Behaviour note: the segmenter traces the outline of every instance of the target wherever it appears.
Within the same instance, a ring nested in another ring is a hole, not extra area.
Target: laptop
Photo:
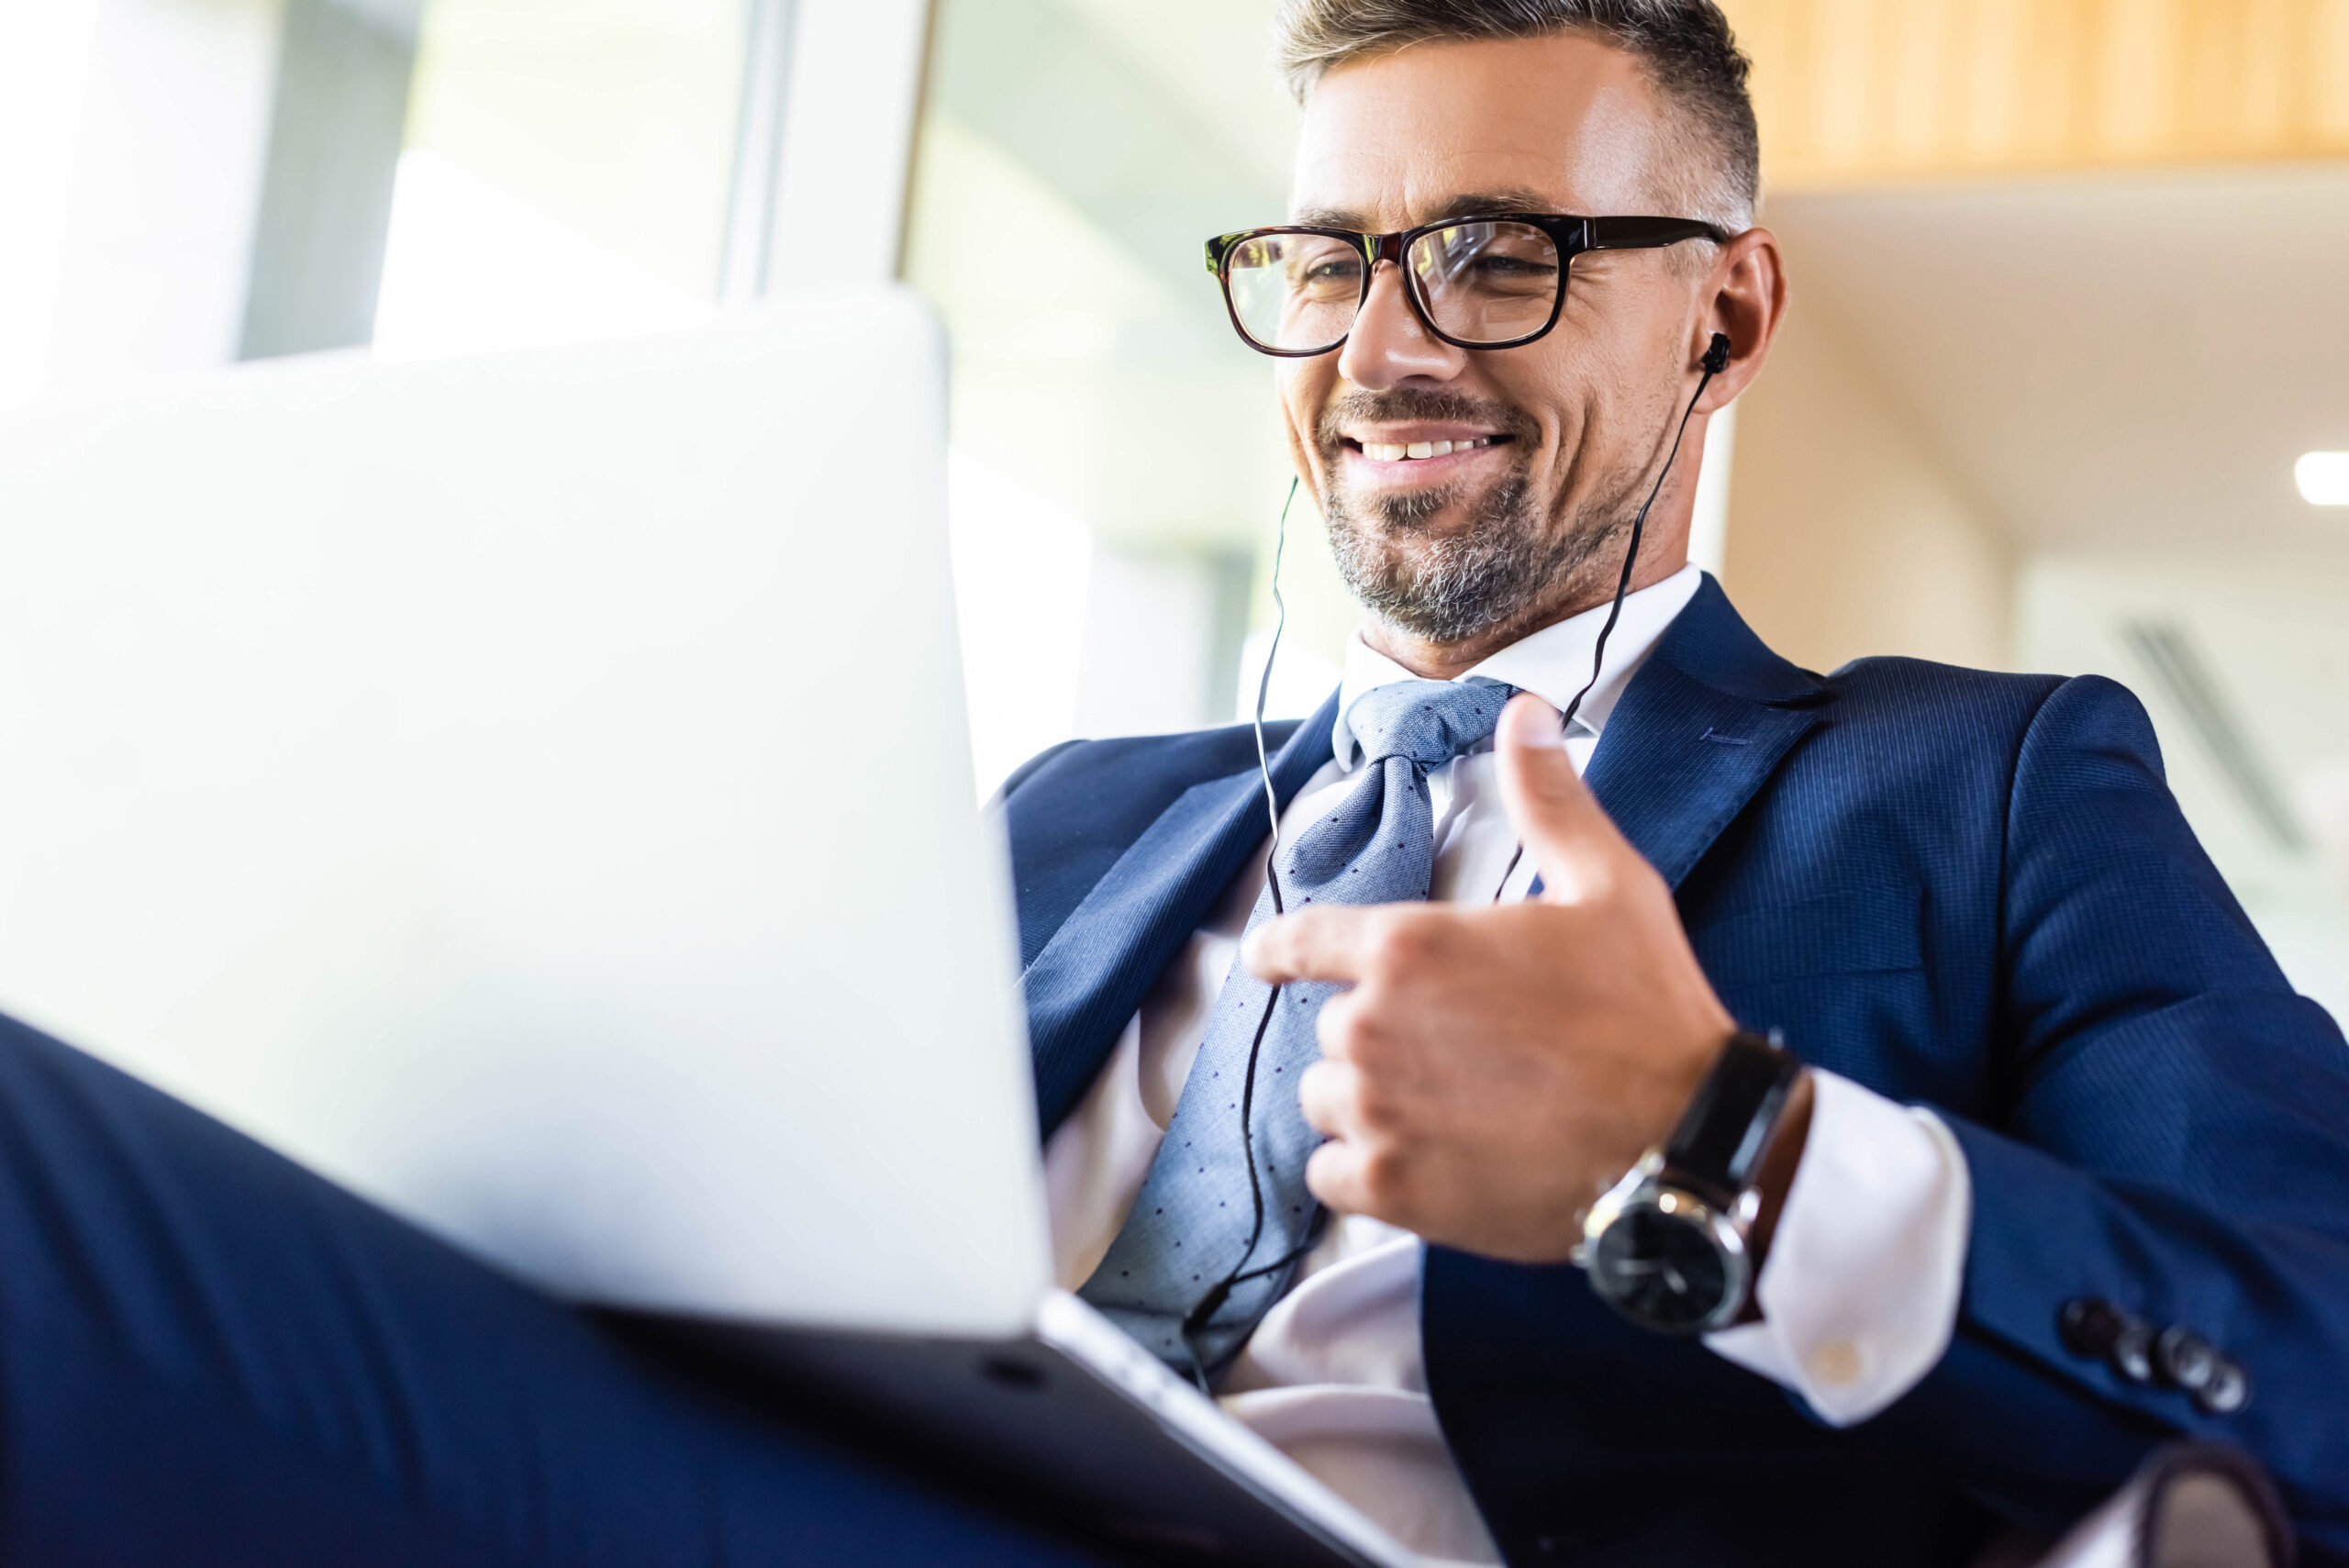
[[[1242,1562],[1397,1564],[1410,1554],[1074,1298],[1053,1288],[1001,831],[975,807],[942,513],[944,340],[933,317],[905,291],[876,289],[766,306],[688,333],[400,364],[342,354],[252,366],[164,389],[40,406],[0,420],[0,1008],[115,1062],[493,1264],[566,1299],[680,1327],[1074,1530],[1166,1555]]]

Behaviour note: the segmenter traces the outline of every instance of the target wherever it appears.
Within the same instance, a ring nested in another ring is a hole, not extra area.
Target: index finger
[[[1369,925],[1374,914],[1372,907],[1316,905],[1279,917],[1258,928],[1242,942],[1242,959],[1252,974],[1277,984],[1297,981],[1355,982],[1362,978]]]

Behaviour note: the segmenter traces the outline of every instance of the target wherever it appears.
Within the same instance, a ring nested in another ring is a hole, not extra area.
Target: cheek
[[[1314,489],[1319,490],[1319,456],[1315,433],[1318,421],[1331,395],[1335,380],[1332,355],[1315,360],[1280,361],[1275,372],[1275,391],[1286,439],[1294,458]]]
[[[1593,406],[1597,396],[1586,376],[1560,366],[1548,368],[1545,373],[1522,377],[1502,390],[1502,395],[1532,418],[1538,428],[1540,447],[1533,460],[1534,472],[1564,476],[1579,467],[1579,450],[1589,436],[1598,411]]]
[[[1294,434],[1309,441],[1318,415],[1329,398],[1332,375],[1329,362],[1335,355],[1308,360],[1277,361],[1274,373],[1275,393],[1285,421]]]
[[[1652,389],[1659,381],[1648,358],[1635,346],[1600,336],[1579,346],[1575,361],[1531,395],[1542,397],[1540,412],[1558,445],[1552,461],[1570,489],[1605,490],[1613,473],[1626,462],[1643,462],[1645,450],[1657,439],[1661,418],[1652,411]]]

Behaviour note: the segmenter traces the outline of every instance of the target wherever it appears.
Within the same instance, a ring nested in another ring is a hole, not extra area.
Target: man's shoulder
[[[1163,735],[1068,741],[1039,754],[1012,773],[997,795],[1010,845],[1022,920],[1023,947],[1050,930],[1175,800],[1197,785],[1254,769],[1258,759],[1253,728],[1244,724]],[[1264,726],[1267,752],[1283,746],[1302,721],[1286,720]]]
[[[2166,783],[2161,751],[2150,717],[2133,692],[2110,677],[1988,671],[1903,657],[1873,657],[1855,661],[1819,679],[1822,722],[1798,753],[1796,772],[1841,794],[1931,798],[1963,817],[1966,801],[1978,809],[2003,811],[2018,792],[2045,781],[2113,770],[2154,785]]]
[[[1776,707],[1817,708],[1822,720],[1802,749],[1813,756],[1856,746],[1882,753],[1885,762],[1957,746],[1976,755],[2002,741],[2015,755],[2043,715],[2063,724],[2084,717],[2097,723],[2142,729],[2143,711],[2123,687],[2101,678],[1994,671],[1903,656],[1861,657],[1825,675],[1803,668],[1775,651],[1742,619],[1715,580],[1709,576],[1660,640],[1653,659],[1715,694]],[[1631,683],[1637,692],[1645,673]]]
[[[1995,735],[2020,749],[2034,731],[2090,724],[2152,735],[2143,706],[2126,686],[2103,676],[1994,671],[1900,656],[1860,658],[1817,680],[1828,696],[1835,721],[1846,726],[1901,725],[1925,739],[1975,746]]]
[[[1103,789],[1172,788],[1174,795],[1196,783],[1230,774],[1256,763],[1256,745],[1252,725],[1240,724],[1165,734],[1068,740],[1045,750],[1013,771],[998,792],[1008,810],[1017,806],[1033,806],[1046,801],[1097,796]],[[1265,740],[1268,750],[1276,750],[1297,728],[1297,719],[1266,723]]]
[[[1242,724],[1164,734],[1064,741],[1040,753],[1009,774],[998,793],[1007,815],[1019,828],[1041,828],[1055,820],[1077,828],[1105,812],[1113,817],[1145,809],[1152,818],[1191,786],[1255,767],[1259,756],[1253,727]],[[1277,751],[1298,728],[1298,720],[1267,721],[1264,740],[1268,751]]]
[[[1816,679],[1841,702],[1858,704],[1916,703],[1987,712],[2020,708],[2027,712],[2065,684],[2066,677],[2053,674],[2002,672],[1895,654],[1858,658]]]

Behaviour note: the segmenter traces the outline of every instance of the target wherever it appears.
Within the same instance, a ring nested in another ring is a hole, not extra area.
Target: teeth
[[[1486,437],[1455,441],[1448,440],[1426,441],[1405,444],[1364,442],[1362,448],[1364,456],[1375,461],[1395,462],[1419,460],[1484,448],[1490,445],[1493,439]]]

